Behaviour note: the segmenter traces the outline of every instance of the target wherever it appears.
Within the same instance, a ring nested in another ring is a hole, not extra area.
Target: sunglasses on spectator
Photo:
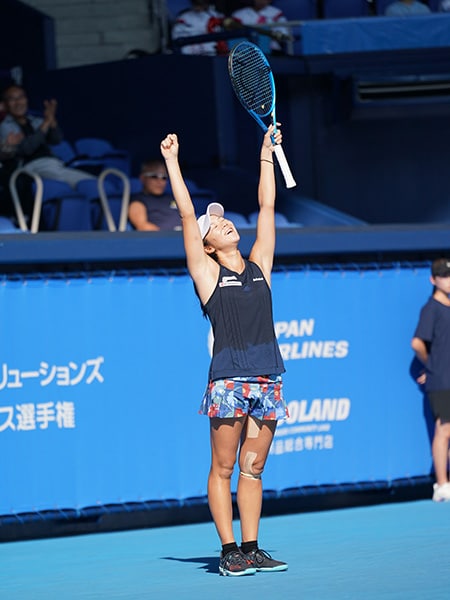
[[[168,179],[168,175],[166,174],[150,172],[146,172],[142,174],[142,175],[147,178],[157,179],[166,180]]]

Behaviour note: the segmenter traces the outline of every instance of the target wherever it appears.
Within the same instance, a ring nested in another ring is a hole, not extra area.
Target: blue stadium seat
[[[294,2],[291,0],[274,0],[273,5],[283,11],[284,14],[288,21],[295,21],[312,20],[318,18],[318,13],[317,0],[297,0]],[[300,26],[292,26],[290,33],[294,39],[291,43],[287,45],[286,50],[288,54],[301,54],[302,48]]]
[[[166,4],[167,8],[169,21],[173,22],[178,14],[183,10],[191,8],[191,4],[190,0],[166,0]]]
[[[204,214],[208,205],[212,202],[217,201],[217,196],[215,192],[209,189],[201,188],[191,179],[185,179],[185,182],[191,196],[192,201],[194,205],[197,216]]]
[[[368,0],[323,0],[323,18],[327,19],[338,18],[364,17],[370,15],[370,6]]]
[[[231,211],[225,211],[224,217],[229,220],[233,222],[233,223],[237,229],[252,228],[255,226],[250,223],[246,216],[240,213]]]
[[[2,216],[0,216],[0,235],[14,233],[24,233],[23,231],[14,224],[12,220],[6,217]]]
[[[209,203],[217,201],[217,194],[213,190],[199,187],[195,181],[189,178],[184,178],[185,183],[191,197],[197,216],[204,214]],[[166,192],[170,194],[172,192],[169,179],[167,182]]]
[[[283,13],[289,21],[304,20],[309,20],[317,18],[317,0],[274,0],[272,4],[276,7],[283,11]]]
[[[99,196],[98,183],[96,179],[88,179],[80,181],[77,185],[76,190],[86,198],[90,202],[94,200],[98,200]],[[107,193],[117,193],[118,189],[116,185],[112,182],[106,181],[106,187]]]
[[[66,183],[50,179],[43,178],[36,173],[28,171],[26,167],[22,167],[15,170],[11,176],[9,186],[16,214],[18,224],[21,230],[36,233],[40,230],[53,231],[83,231],[92,229],[89,216],[89,207],[83,196]],[[24,214],[21,197],[17,184],[18,178],[25,176],[32,179],[31,190],[33,201],[33,211],[31,217],[31,223],[27,222],[27,218]]]
[[[108,168],[101,173],[98,179],[98,186],[103,217],[103,221],[109,231],[124,231],[132,228],[128,220],[128,210],[130,199],[130,192],[131,186],[128,176],[123,172],[117,169],[112,168]],[[112,194],[108,194],[108,189],[111,183],[115,184],[116,191]]]
[[[97,160],[101,165],[100,171],[106,168],[113,168],[118,169],[123,172],[128,176],[130,175],[131,163],[131,158],[128,151],[115,148],[109,141],[101,138],[92,138],[80,138],[74,142],[74,146],[78,159],[84,158],[85,159]]]
[[[130,180],[130,194],[132,195],[138,193],[142,190],[142,184],[139,178],[137,177],[131,177]]]
[[[298,223],[290,222],[284,214],[279,212],[275,212],[275,221],[276,227],[301,227],[302,225]],[[249,222],[254,226],[256,226],[259,212],[252,212],[248,217]]]
[[[99,183],[97,179],[93,180],[84,180],[79,182],[76,189],[85,199],[89,205],[90,219],[92,229],[97,230],[107,230],[109,229],[102,206],[100,198]],[[120,214],[122,203],[122,192],[115,181],[106,178],[103,183],[103,188],[108,200],[110,210],[117,229],[119,222]]]
[[[73,145],[65,139],[58,144],[51,146],[51,150],[55,156],[64,162],[66,166],[81,169],[96,175],[104,168],[104,160],[96,158],[89,157],[86,155],[79,155]]]
[[[47,179],[42,179],[43,185],[42,206],[40,224],[40,229],[51,231],[87,231],[92,230],[89,208],[88,204],[83,196],[67,184],[63,182]]]
[[[368,223],[349,214],[307,197],[299,196],[291,196],[284,203],[283,208],[284,214],[287,215],[290,222],[302,226],[337,226],[342,225],[346,226],[351,225],[364,225]]]
[[[59,143],[50,147],[54,155],[61,160],[66,164],[70,163],[76,157],[76,153],[71,143],[66,140],[63,140]]]

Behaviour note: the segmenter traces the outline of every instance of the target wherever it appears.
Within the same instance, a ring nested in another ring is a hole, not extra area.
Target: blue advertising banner
[[[421,307],[431,293],[428,269],[404,269],[342,270],[289,272],[276,277],[274,284],[275,317],[279,343],[286,364],[285,393],[289,406],[290,418],[278,427],[264,484],[274,489],[296,486],[386,480],[429,474],[431,465],[430,445],[424,416],[423,396],[410,372],[413,355],[410,345]]]
[[[129,274],[5,278],[0,286],[2,352],[0,358],[0,429],[1,465],[0,514],[199,496],[205,496],[210,457],[207,418],[197,415],[209,367],[210,327],[202,315],[188,275]],[[264,477],[264,488],[278,490],[298,486],[391,479],[429,474],[431,463],[430,445],[424,416],[422,393],[409,372],[413,356],[409,345],[421,307],[431,292],[427,269],[394,268],[366,270],[310,270],[275,272],[273,278],[275,328],[286,367],[284,390],[291,416],[278,427]]]

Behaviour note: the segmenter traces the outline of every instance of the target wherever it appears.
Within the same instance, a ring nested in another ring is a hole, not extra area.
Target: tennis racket
[[[257,122],[263,130],[267,131],[268,125],[262,120],[269,116],[276,129],[275,102],[276,98],[275,85],[271,67],[265,55],[259,47],[247,41],[243,41],[234,46],[230,52],[228,60],[228,69],[233,89],[242,105]],[[278,162],[284,177],[287,189],[296,185],[283,150],[281,144],[276,144],[274,150]]]

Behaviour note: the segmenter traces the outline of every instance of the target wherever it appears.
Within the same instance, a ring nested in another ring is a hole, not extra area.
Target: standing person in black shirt
[[[418,379],[418,384],[424,384],[435,421],[435,430],[432,445],[432,453],[436,480],[433,491],[433,501],[450,501],[449,460],[450,430],[450,258],[439,258],[432,262],[430,281],[434,287],[432,295],[427,302],[421,309],[419,321],[411,343],[417,357],[424,366],[424,371]]]
[[[181,216],[188,269],[204,312],[210,320],[214,336],[214,345],[207,389],[199,413],[209,416],[212,459],[208,482],[208,499],[211,512],[222,546],[219,567],[219,574],[235,576],[249,575],[259,571],[285,571],[289,565],[274,559],[257,545],[262,504],[262,474],[278,421],[287,417],[287,409],[282,393],[282,374],[285,370],[274,331],[270,286],[275,244],[275,184],[272,135],[277,144],[281,143],[281,133],[270,126],[264,137],[260,153],[260,172],[258,199],[260,208],[255,241],[247,261],[238,250],[240,236],[233,223],[224,217],[223,205],[211,203],[204,214],[197,220],[192,202],[180,170],[178,159],[179,146],[176,134],[170,134],[161,142],[161,151],[166,163],[175,199]],[[238,546],[233,532],[232,513],[231,479],[237,457],[240,471],[237,494],[242,544]]]

